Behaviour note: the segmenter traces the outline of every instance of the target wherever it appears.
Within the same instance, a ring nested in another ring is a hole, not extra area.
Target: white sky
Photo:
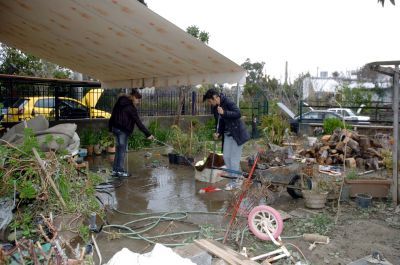
[[[356,69],[369,62],[384,60],[400,60],[400,0],[394,6],[387,0],[384,8],[374,0],[220,0],[146,0],[148,7],[155,12],[184,30],[191,25],[196,25],[202,30],[209,32],[210,36],[209,46],[240,65],[248,58],[253,62],[265,61],[266,65],[265,70],[267,74],[283,80],[284,76],[285,61],[289,62],[289,75],[292,80],[301,73],[309,72],[314,76],[318,71],[328,71],[329,75],[334,71],[344,72]]]

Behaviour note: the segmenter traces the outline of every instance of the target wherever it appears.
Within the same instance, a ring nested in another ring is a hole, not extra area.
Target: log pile
[[[384,165],[383,160],[384,158],[381,153],[382,145],[377,141],[368,137],[349,130],[343,129],[344,130],[336,129],[332,135],[325,135],[321,137],[320,141],[316,143],[311,147],[307,149],[303,149],[298,152],[301,156],[309,158],[315,158],[318,163],[322,165],[333,165],[345,163],[347,167],[354,168],[359,167],[357,168],[368,170],[375,170],[380,168]]]

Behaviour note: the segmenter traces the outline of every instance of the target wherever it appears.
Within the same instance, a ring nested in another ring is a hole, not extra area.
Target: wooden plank
[[[258,265],[260,264],[256,262],[249,259],[228,247],[216,241],[208,239],[201,239],[199,240],[195,240],[194,242],[198,245],[215,255],[221,258],[230,264],[235,265]]]

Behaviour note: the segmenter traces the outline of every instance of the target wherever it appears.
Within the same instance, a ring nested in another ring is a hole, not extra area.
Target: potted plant
[[[89,130],[88,133],[89,135],[88,140],[89,138],[88,143],[88,155],[93,155],[94,153],[94,147],[97,143],[97,138],[95,134],[92,130]]]
[[[171,132],[170,143],[173,147],[175,151],[168,155],[171,163],[175,163],[185,165],[190,165],[194,160],[194,156],[200,151],[202,146],[199,141],[197,136],[193,134],[192,130],[188,133],[183,132],[178,126],[174,125],[171,128]]]
[[[81,134],[80,141],[81,139],[81,145],[87,148],[87,154],[90,156],[92,156],[94,151],[94,143],[95,145],[94,132],[89,129],[84,129]]]
[[[357,194],[369,194],[375,198],[383,198],[387,197],[390,191],[390,187],[392,183],[392,181],[388,179],[382,177],[377,174],[361,175],[363,173],[357,174],[356,170],[348,171],[344,180],[346,185],[350,187],[349,189],[350,197],[356,197]]]
[[[107,132],[103,135],[101,142],[101,144],[103,147],[107,152],[107,153],[114,154],[115,152],[115,144],[114,137],[111,133]]]

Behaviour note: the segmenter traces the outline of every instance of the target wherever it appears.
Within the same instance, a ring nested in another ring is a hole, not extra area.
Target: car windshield
[[[346,111],[348,115],[346,116],[357,116],[351,109],[347,109],[344,111]]]
[[[12,106],[12,108],[18,108],[27,102],[27,99],[26,99],[20,98],[22,99],[18,99]]]

